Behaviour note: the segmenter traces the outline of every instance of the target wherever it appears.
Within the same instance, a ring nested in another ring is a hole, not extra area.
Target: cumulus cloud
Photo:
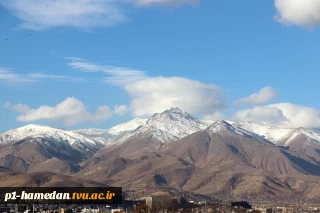
[[[216,112],[215,112],[212,114],[208,114],[203,117],[203,120],[207,120],[211,121],[222,120],[226,118],[226,115],[218,111]]]
[[[130,95],[131,99],[130,106],[128,107],[124,105],[116,106],[114,110],[116,114],[120,115],[129,111],[129,108],[133,116],[149,116],[155,113],[164,111],[173,107],[178,107],[191,113],[204,115],[209,113],[212,117],[216,111],[226,108],[226,103],[222,96],[223,90],[215,85],[202,83],[185,78],[177,77],[148,77],[145,71],[122,67],[107,66],[95,63],[89,62],[83,59],[75,57],[65,58],[69,61],[68,65],[77,71],[86,72],[97,72],[105,74],[104,82],[114,84],[121,87]]]
[[[9,102],[6,102],[3,106],[3,108],[9,109],[16,112],[24,113],[30,110],[29,106],[28,106],[24,104],[17,104],[13,105]]]
[[[69,26],[87,30],[92,28],[109,26],[123,22],[128,19],[125,13],[118,3],[123,1],[109,0],[78,0],[80,1],[68,0],[59,1],[51,0],[1,0],[0,4],[9,10],[13,14],[22,21],[21,28],[36,30],[41,30],[54,27],[60,27]]]
[[[22,104],[12,104],[9,102],[4,103],[2,107],[21,114],[17,117],[17,121],[24,122],[31,122],[43,120],[61,122],[65,125],[72,126],[77,124],[86,122],[103,121],[108,119],[114,115],[123,115],[130,109],[125,105],[118,105],[114,106],[114,111],[109,106],[105,105],[97,107],[96,111],[93,115],[88,111],[83,103],[79,100],[74,97],[68,97],[63,101],[59,103],[55,106],[51,106],[43,105],[35,109],[30,108],[28,105]]]
[[[197,81],[179,77],[156,77],[152,78],[148,78],[124,85],[124,88],[131,97],[131,104],[130,106],[133,116],[149,116],[155,113],[164,111],[173,107],[178,107],[192,114],[211,114],[219,110],[226,108],[226,103],[222,96],[223,90],[215,85],[202,83]]]
[[[103,105],[105,106],[99,106],[96,111],[96,115],[95,113],[94,118],[93,120],[97,121],[101,121],[109,119],[113,114],[113,113],[109,106]]]
[[[97,109],[95,114],[90,114],[83,103],[77,99],[73,97],[68,97],[63,101],[55,106],[51,106],[43,105],[35,109],[30,108],[26,105],[20,104],[13,105],[8,102],[4,104],[3,108],[4,107],[20,113],[22,113],[17,117],[17,121],[24,122],[32,122],[42,120],[55,121],[60,122],[60,121],[64,124],[68,126],[72,126],[83,122],[100,121],[105,120],[111,117],[113,113],[111,109],[107,106],[99,106]]]
[[[279,96],[279,94],[277,90],[271,87],[268,86],[263,88],[258,92],[250,95],[250,96],[240,99],[235,102],[235,104],[239,105],[242,104],[247,104],[256,105],[265,104],[275,99]]]
[[[246,110],[242,110],[236,113],[233,117],[234,120],[241,121],[248,121],[261,124],[268,125],[283,126],[286,124],[283,122],[288,122],[288,120],[284,115],[281,109],[277,108],[278,107],[266,106],[258,106],[251,109]]]
[[[272,125],[293,128],[303,127],[306,128],[320,128],[320,111],[314,108],[303,106],[290,103],[277,103],[279,104],[274,104],[263,106],[255,107],[251,109],[242,110],[237,112],[233,115],[231,119],[239,121],[248,121],[268,125]]]
[[[115,114],[121,115],[130,111],[133,116],[149,116],[155,113],[164,111],[173,107],[178,107],[191,113],[204,115],[205,114],[218,117],[218,114],[213,114],[217,111],[227,107],[226,103],[222,96],[223,90],[217,86],[210,84],[206,84],[186,78],[176,77],[148,77],[144,71],[121,67],[107,66],[95,63],[89,62],[84,59],[74,57],[65,58],[69,61],[68,65],[75,70],[83,72],[102,73],[105,75],[104,82],[114,84],[121,87],[129,94],[131,99],[130,106],[123,105],[115,106],[114,110]]]
[[[129,107],[125,105],[117,105],[115,106],[114,107],[114,113],[118,115],[122,115],[126,114],[129,110]]]
[[[309,27],[319,26],[320,24],[320,1],[318,0],[275,0],[275,6],[277,10],[277,14],[274,17],[275,20],[283,24],[290,25],[292,24],[304,27]]]

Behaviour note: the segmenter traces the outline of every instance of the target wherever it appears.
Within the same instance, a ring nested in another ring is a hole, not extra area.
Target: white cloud
[[[24,122],[30,122],[42,120],[61,122],[65,125],[72,126],[81,123],[107,120],[115,114],[118,115],[123,115],[129,111],[128,106],[124,105],[114,105],[114,112],[109,106],[105,105],[97,107],[95,114],[91,114],[86,108],[84,104],[79,100],[74,97],[68,97],[63,101],[59,103],[55,106],[51,106],[43,105],[35,109],[30,108],[28,105],[22,104],[12,104],[9,102],[5,102],[1,107],[5,108],[21,114],[17,117],[17,121]]]
[[[38,80],[45,80],[43,79],[52,80],[68,81],[77,82],[81,82],[85,80],[81,78],[76,78],[67,76],[55,75],[44,74],[38,73],[33,73],[31,74],[27,74],[27,77],[31,78],[29,79]]]
[[[78,71],[85,72],[101,72],[107,75],[103,79],[103,81],[109,83],[120,85],[128,84],[129,83],[146,78],[145,73],[145,71],[137,70],[125,67],[106,66],[90,62],[88,62],[85,60],[80,58],[72,57],[65,58],[71,61],[67,65]]]
[[[11,104],[10,102],[5,102],[2,107],[5,108],[10,108]]]
[[[191,4],[193,5],[197,3],[197,0],[138,0],[137,3],[139,5],[144,6],[154,4],[159,4],[170,5],[187,4]]]
[[[222,120],[226,118],[226,116],[222,113],[218,111],[216,112],[215,112],[212,114],[208,114],[203,117],[203,120],[207,120],[211,121]]]
[[[219,110],[226,108],[226,103],[222,96],[223,89],[211,84],[206,84],[196,81],[179,77],[171,77],[167,78],[163,77],[156,77],[154,78],[148,78],[124,85],[124,87],[131,97],[131,105],[130,107],[134,116],[149,116],[155,113],[164,111],[173,107],[178,107],[192,114],[211,114]]]
[[[238,111],[232,118],[232,120],[241,121],[247,121],[261,124],[266,125],[285,126],[284,122],[288,122],[287,118],[284,116],[282,110],[276,107],[266,106],[258,106],[251,109]]]
[[[33,82],[36,80],[28,78],[21,74],[15,73],[10,70],[9,69],[0,67],[0,81],[5,81],[9,83],[20,83]]]
[[[296,128],[300,127],[309,128],[320,128],[320,111],[314,108],[303,106],[290,103],[280,103],[276,104],[271,104],[271,105],[255,107],[251,109],[243,110],[239,111],[233,115],[231,119],[241,121],[248,121],[262,124],[280,126],[285,127]]]
[[[96,111],[96,113],[94,117],[94,120],[99,121],[101,121],[109,119],[113,114],[113,113],[109,106],[103,105],[105,106],[99,106]]]
[[[235,102],[235,104],[239,105],[242,104],[247,104],[256,105],[265,104],[275,99],[279,96],[279,94],[277,90],[271,87],[268,86],[263,88],[258,92],[250,95],[250,96],[240,99]]]
[[[124,1],[108,0],[49,0],[1,0],[0,4],[6,8],[23,22],[20,27],[22,28],[34,30],[41,30],[54,27],[60,27],[69,26],[87,30],[97,27],[104,27],[124,22],[128,19],[123,10],[118,4]]]
[[[36,73],[24,74],[13,72],[11,69],[7,68],[0,67],[0,80],[4,81],[8,83],[28,83],[46,80],[65,81],[69,81],[76,82],[83,81],[83,79],[79,78],[75,78],[67,76],[50,75],[46,74]]]
[[[22,113],[26,112],[30,110],[29,106],[28,106],[24,104],[19,104],[13,105],[9,102],[6,102],[3,106],[4,108],[9,109],[13,111]]]
[[[51,28],[62,27],[72,27],[84,30],[91,30],[100,27],[108,27],[128,21],[129,19],[127,15],[128,11],[124,9],[127,5],[132,5],[145,6],[153,4],[178,5],[181,4],[195,4],[198,0],[1,0],[0,5],[6,8],[15,16],[22,21],[19,28],[26,29],[37,30],[37,31]]]
[[[304,27],[310,27],[319,26],[320,24],[320,1],[318,0],[275,0],[275,6],[277,10],[277,15],[274,16],[275,20],[283,24],[289,25],[292,24]]]
[[[77,99],[73,97],[68,97],[63,101],[55,106],[51,106],[43,105],[36,109],[32,109],[27,106],[22,104],[12,105],[8,102],[4,104],[4,107],[12,110],[18,112],[23,113],[17,117],[17,121],[24,122],[30,122],[42,120],[55,121],[59,121],[63,122],[66,126],[72,126],[84,122],[100,121],[105,120],[111,117],[113,113],[111,109],[107,106],[99,106],[97,109],[95,114],[90,114],[83,103]]]
[[[115,84],[125,89],[125,90],[131,97],[130,107],[124,106],[116,106],[114,110],[116,114],[120,115],[129,111],[129,107],[133,116],[149,116],[155,113],[164,111],[172,107],[178,107],[190,113],[199,114],[210,114],[211,116],[218,110],[226,108],[226,104],[222,96],[222,89],[214,85],[210,85],[184,78],[178,77],[147,77],[144,71],[123,67],[106,66],[95,63],[89,62],[83,59],[74,57],[69,57],[70,62],[68,64],[69,66],[78,71],[87,72],[102,72],[108,76],[104,78],[104,82]]]
[[[75,57],[67,57],[66,59],[71,61],[68,64],[69,66],[78,71],[87,72],[100,72],[104,70],[104,67],[100,65],[94,63],[88,62],[87,62],[83,59]]]
[[[118,115],[123,115],[129,111],[129,107],[125,105],[118,105],[114,106],[114,113]]]

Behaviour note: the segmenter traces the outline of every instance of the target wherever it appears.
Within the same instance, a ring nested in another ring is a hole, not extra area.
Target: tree
[[[152,213],[166,212],[164,211],[171,209],[172,205],[172,200],[169,196],[163,195],[160,196],[152,197]]]
[[[143,205],[139,205],[132,209],[132,213],[146,213],[150,212],[150,211],[149,207],[145,204],[141,204]]]

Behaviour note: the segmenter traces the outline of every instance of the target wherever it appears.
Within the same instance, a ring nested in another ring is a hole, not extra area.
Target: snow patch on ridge
[[[221,130],[227,130],[235,133],[241,135],[249,135],[258,138],[267,140],[277,145],[285,141],[284,145],[289,146],[291,142],[297,137],[302,134],[311,139],[320,143],[320,135],[319,133],[301,128],[296,129],[288,128],[281,128],[274,126],[270,126],[262,125],[250,122],[236,122],[225,120],[215,121],[208,129],[210,131],[217,132]]]
[[[95,144],[97,143],[93,140],[85,137],[81,135],[74,132],[60,129],[58,129],[46,126],[42,126],[33,124],[29,124],[31,125],[24,126],[16,129],[10,130],[0,135],[0,143],[8,143],[21,140],[27,137],[42,138],[44,138],[59,141],[68,141],[71,145],[75,143],[76,142],[82,142],[90,144]]]

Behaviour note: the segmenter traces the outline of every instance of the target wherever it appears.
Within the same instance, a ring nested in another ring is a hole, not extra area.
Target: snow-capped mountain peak
[[[209,126],[207,130],[215,132],[221,130],[233,130],[235,129],[231,124],[224,120],[218,120],[214,122],[214,123]]]
[[[178,140],[191,134],[198,131],[205,129],[208,125],[204,122],[195,118],[186,112],[178,108],[172,108],[169,110],[167,110],[161,113],[157,113],[147,120],[145,125],[139,128],[127,135],[120,139],[119,142],[122,142],[128,139],[128,138],[136,136],[147,132],[151,133],[154,138],[162,142],[170,142]]]
[[[305,136],[303,137],[309,138],[309,140],[320,143],[320,134],[316,132],[300,127],[301,128],[292,129],[288,134],[281,138],[280,139],[279,141],[283,143],[283,144],[287,146],[298,137],[301,136]]]
[[[90,144],[94,146],[96,145],[96,142],[93,140],[71,131],[55,128],[47,126],[43,126],[34,124],[30,124],[19,128],[10,130],[0,135],[0,143],[9,143],[21,140],[27,137],[41,138],[48,139],[56,141],[63,141],[67,142],[71,145],[77,142],[77,143],[81,143]]]
[[[215,133],[223,131],[227,131],[240,135],[247,136],[247,135],[255,137],[258,139],[264,139],[264,137],[255,133],[256,132],[249,131],[246,129],[241,127],[238,123],[226,120],[218,120],[216,121],[205,130],[210,133],[212,132],[216,132]]]
[[[147,124],[152,123],[162,122],[174,121],[178,121],[183,119],[192,121],[196,120],[195,118],[186,112],[178,108],[172,108],[169,110],[167,110],[161,113],[157,113],[153,115],[150,119],[147,120]]]
[[[63,141],[71,144],[69,145],[82,143],[91,146],[111,144],[115,142],[123,142],[130,138],[145,134],[151,135],[154,139],[163,142],[171,142],[176,141],[198,131],[205,130],[209,132],[217,132],[226,131],[245,136],[250,136],[259,139],[267,140],[277,145],[282,145],[289,146],[292,141],[302,140],[311,141],[315,143],[320,143],[320,133],[302,128],[282,128],[274,126],[263,125],[250,122],[236,122],[227,120],[207,121],[198,119],[178,108],[172,108],[161,113],[157,113],[148,119],[136,118],[127,122],[120,124],[109,129],[83,129],[71,131],[51,127],[32,124],[8,131],[0,135],[0,143],[8,143],[21,140],[27,137],[41,138],[48,139],[55,141]]]
[[[292,141],[300,135],[304,136],[320,143],[320,134],[316,132],[302,128],[296,128],[298,129],[290,128],[282,128],[274,126],[263,125],[255,123],[249,122],[237,122],[225,120],[218,120],[208,127],[206,131],[214,132],[218,132],[222,130],[226,130],[237,134],[244,135],[249,135],[255,137],[259,139],[264,139],[277,145],[282,145],[289,146]]]
[[[292,130],[293,129],[286,128],[282,128],[274,126],[266,125],[259,124],[245,121],[237,122],[229,121],[230,124],[236,125],[249,132],[255,133],[255,134],[260,136],[269,141],[275,144],[283,137],[290,133]]]
[[[134,119],[124,123],[118,125],[113,127],[108,130],[109,134],[119,134],[121,132],[125,132],[132,131],[141,126],[145,125],[147,121],[147,119],[135,118]]]

